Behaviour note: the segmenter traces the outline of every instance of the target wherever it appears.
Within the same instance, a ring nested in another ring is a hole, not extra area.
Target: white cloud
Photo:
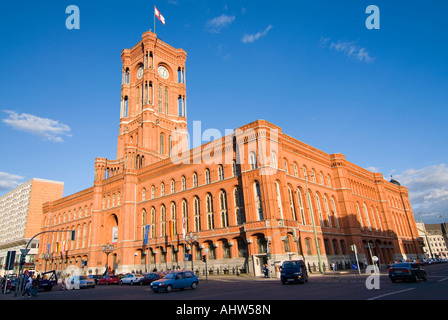
[[[59,121],[46,118],[42,118],[34,115],[25,113],[19,114],[14,111],[10,111],[6,110],[5,113],[9,114],[9,117],[5,119],[2,119],[2,121],[16,130],[21,131],[27,132],[36,135],[41,136],[47,140],[55,142],[63,142],[62,136],[66,136],[70,137],[72,135],[70,133],[71,129],[69,126],[59,122]]]
[[[21,184],[23,183],[23,181],[24,177],[17,175],[11,174],[4,172],[0,172],[0,191],[8,191],[13,189],[17,187]]]
[[[353,41],[340,41],[334,42],[330,40],[332,39],[322,37],[320,41],[320,46],[329,48],[336,51],[341,52],[347,56],[355,59],[361,62],[373,63],[374,59],[367,51],[366,48],[361,47]]]
[[[409,169],[400,174],[394,175],[394,179],[400,182],[400,184],[408,188],[410,201],[412,206],[414,215],[416,219],[420,219],[420,212],[425,222],[430,222],[432,223],[441,222],[440,216],[444,216],[443,220],[448,222],[448,168],[446,164],[440,164],[417,169]]]
[[[255,34],[244,34],[241,41],[244,43],[252,43],[262,37],[266,36],[269,31],[270,30],[271,30],[273,26],[271,25],[269,25],[266,29]]]
[[[207,31],[213,33],[220,33],[221,29],[228,26],[229,25],[235,20],[235,16],[231,16],[224,14],[222,15],[214,18],[208,21],[206,25],[207,27]]]

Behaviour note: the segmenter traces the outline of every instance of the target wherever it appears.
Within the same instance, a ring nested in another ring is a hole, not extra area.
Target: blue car
[[[165,277],[159,280],[154,281],[150,284],[150,288],[151,288],[153,292],[157,292],[164,291],[168,293],[175,289],[182,289],[187,288],[196,289],[199,283],[197,276],[191,271],[178,271],[174,272],[171,272],[165,275]]]

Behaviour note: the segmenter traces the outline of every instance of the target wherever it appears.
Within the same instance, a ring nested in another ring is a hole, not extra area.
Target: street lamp
[[[311,200],[310,194],[308,186],[308,176],[305,175],[305,179],[307,195],[311,216],[312,225],[315,239],[317,255],[318,255],[318,259],[319,269],[320,273],[323,273],[323,269],[321,256],[318,238],[317,236],[317,232],[314,217],[314,213],[312,209]],[[314,178],[314,174],[310,176]]]
[[[106,255],[107,256],[106,261],[106,272],[107,276],[109,274],[108,271],[108,256],[114,249],[113,245],[109,244],[108,242],[106,245],[102,246],[102,250]]]
[[[192,232],[188,233],[190,234],[185,235],[185,239],[186,243],[190,246],[191,253],[191,257],[192,271],[194,270],[193,263],[193,245],[196,241],[197,243],[198,236]]]

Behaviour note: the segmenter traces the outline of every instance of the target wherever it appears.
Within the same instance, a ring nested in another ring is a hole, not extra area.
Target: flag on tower
[[[154,13],[156,17],[157,15],[157,18],[161,21],[164,26],[165,24],[165,18],[163,16],[155,6],[154,9]]]

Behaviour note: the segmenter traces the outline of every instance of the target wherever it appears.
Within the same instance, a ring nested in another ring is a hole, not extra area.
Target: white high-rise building
[[[6,256],[8,251],[16,251],[16,265],[14,269],[17,271],[20,253],[20,249],[24,249],[28,242],[32,238],[41,231],[42,217],[42,207],[45,202],[57,200],[63,196],[63,183],[61,182],[33,178],[4,195],[0,197],[0,272],[3,276],[5,273]],[[34,256],[37,252],[39,237],[36,237],[30,244],[28,248],[31,249],[26,258],[26,267],[30,269],[34,269]]]

